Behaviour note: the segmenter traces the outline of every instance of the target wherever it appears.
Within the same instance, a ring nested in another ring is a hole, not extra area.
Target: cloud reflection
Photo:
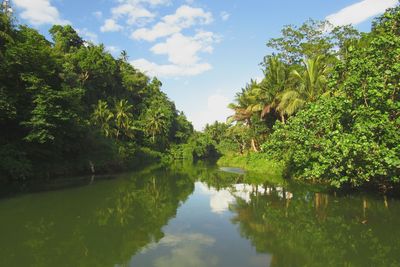
[[[239,198],[247,202],[249,202],[252,194],[256,193],[265,194],[269,195],[272,191],[272,188],[267,187],[257,186],[246,184],[236,184],[227,189],[217,190],[215,188],[209,187],[202,183],[199,183],[196,185],[200,192],[210,196],[210,207],[212,212],[219,214],[221,214],[229,209],[229,205],[235,202],[236,199]],[[277,192],[279,197],[283,198],[283,190],[280,186],[273,189]],[[293,197],[293,194],[289,192],[285,192],[285,196],[288,200]]]

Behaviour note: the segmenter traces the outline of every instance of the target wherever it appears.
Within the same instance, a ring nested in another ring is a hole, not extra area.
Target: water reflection
[[[259,175],[221,172],[218,168],[204,164],[197,165],[174,165],[166,169],[146,170],[139,173],[120,175],[118,179],[96,182],[84,187],[42,193],[30,194],[0,201],[0,266],[190,266],[227,266],[231,267],[254,266],[400,266],[400,230],[400,202],[394,199],[365,195],[342,196],[324,193],[318,188],[287,183],[277,185],[269,183],[266,178]]]
[[[142,251],[141,254],[147,254],[152,249],[160,249],[161,246],[165,246],[171,253],[159,257],[154,260],[154,266],[161,267],[166,266],[217,266],[218,260],[218,256],[209,256],[204,249],[204,247],[211,247],[215,244],[216,240],[211,236],[199,233],[185,233],[181,234],[168,234],[155,245]]]
[[[400,222],[400,207],[398,201],[388,201],[386,197],[382,197],[382,200],[365,196],[345,196],[339,197],[332,195],[320,193],[314,193],[294,188],[289,190],[279,187],[263,186],[264,190],[253,191],[249,200],[245,198],[237,198],[234,204],[230,206],[231,210],[235,215],[232,222],[238,225],[240,233],[243,237],[248,238],[260,253],[272,253],[271,266],[400,266],[400,232],[397,226]]]
[[[93,185],[72,190],[59,191],[28,195],[0,202],[0,210],[2,218],[0,222],[1,237],[0,242],[0,266],[113,266],[117,264],[125,265],[131,258],[135,254],[148,244],[160,240],[164,235],[161,229],[176,213],[178,206],[192,193],[194,188],[193,183],[188,176],[181,175],[172,179],[165,178],[165,173],[159,171],[150,173],[144,172],[119,178],[118,180],[104,181]]]

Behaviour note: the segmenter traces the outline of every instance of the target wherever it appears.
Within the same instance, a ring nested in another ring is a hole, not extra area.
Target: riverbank
[[[264,155],[260,154],[252,153],[251,153],[241,155],[237,154],[230,154],[224,155],[218,159],[217,164],[220,167],[233,167],[240,168],[246,171],[254,173],[266,175],[271,182],[277,182],[279,183],[283,182],[283,165],[278,162],[267,159]]]

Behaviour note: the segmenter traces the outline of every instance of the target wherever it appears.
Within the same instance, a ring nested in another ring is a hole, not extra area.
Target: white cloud
[[[100,27],[101,32],[114,32],[119,31],[123,29],[123,27],[117,23],[114,19],[106,19],[103,26]]]
[[[197,53],[204,52],[211,53],[213,50],[212,44],[218,41],[218,38],[211,32],[198,32],[195,36],[191,37],[185,36],[180,33],[177,33],[168,38],[164,43],[159,43],[153,46],[151,50],[154,54],[161,55],[168,55],[168,59],[171,63],[182,66],[189,66],[194,65],[198,63],[200,59]]]
[[[201,62],[200,53],[212,53],[214,43],[219,42],[219,37],[211,32],[198,31],[193,37],[182,35],[181,33],[177,33],[167,38],[165,42],[162,42],[155,45],[149,50],[157,55],[167,55],[170,64],[160,65],[149,61],[145,59],[140,59],[132,61],[132,64],[136,67],[150,75],[155,76],[165,77],[188,76],[192,76],[200,74],[213,68],[209,63]]]
[[[231,103],[231,99],[219,93],[215,93],[217,94],[210,95],[207,100],[207,106],[200,112],[196,113],[193,115],[188,114],[189,121],[192,121],[194,126],[196,130],[202,130],[207,123],[212,123],[216,121],[225,122],[227,118],[233,114],[233,113],[227,106]]]
[[[148,21],[154,18],[156,14],[154,14],[146,8],[139,5],[135,3],[127,3],[120,5],[112,9],[112,12],[113,18],[119,18],[123,16],[127,16],[127,21],[126,19],[127,24],[132,25],[137,23],[141,23],[144,21]]]
[[[220,42],[220,37],[213,33],[208,31],[197,30],[193,36],[188,36],[181,33],[184,29],[191,28],[198,25],[205,25],[213,22],[213,17],[211,13],[205,11],[201,8],[194,8],[187,5],[182,5],[172,14],[162,17],[159,22],[150,28],[142,28],[138,29],[132,33],[131,38],[135,40],[145,40],[151,42],[163,37],[167,39],[154,45],[149,50],[156,55],[164,55],[168,57],[168,64],[158,64],[145,59],[138,59],[130,62],[136,67],[150,75],[155,76],[168,77],[191,76],[200,74],[213,68],[209,63],[202,62],[200,55],[202,53],[213,53],[213,44]]]
[[[325,18],[336,26],[341,26],[351,24],[355,25],[361,23],[366,20],[372,17],[382,13],[388,8],[396,6],[399,0],[364,0],[344,8],[338,12],[330,15]]]
[[[106,46],[106,50],[112,54],[116,55],[117,54],[122,50],[118,47],[110,45],[111,46]]]
[[[188,76],[192,76],[200,74],[213,68],[209,63],[198,63],[193,65],[187,66],[183,66],[171,64],[158,64],[147,60],[142,58],[142,59],[133,60],[131,63],[134,67],[139,69],[147,74],[151,76],[165,77]]]
[[[91,31],[86,28],[81,28],[83,29],[76,29],[77,33],[86,40],[96,44],[97,42],[98,44],[98,35],[95,33]]]
[[[168,15],[163,17],[160,22],[159,22],[151,28],[142,28],[137,30],[133,32],[131,36],[133,39],[140,40],[153,41],[161,37],[165,37],[180,32],[184,29],[189,28],[193,26],[198,24],[203,25],[211,23],[213,19],[211,12],[206,12],[200,8],[194,8],[186,5],[182,5],[184,6],[179,7],[174,14]]]
[[[118,4],[111,9],[112,18],[115,22],[121,19],[125,19],[125,22],[129,25],[143,25],[153,20],[156,15],[149,9],[161,5],[166,5],[171,2],[168,0],[118,0]]]
[[[228,12],[224,11],[220,13],[220,16],[223,21],[227,21],[230,17],[230,14]]]
[[[70,24],[70,22],[61,18],[58,9],[51,4],[50,0],[13,0],[14,4],[19,8],[23,10],[20,16],[34,25],[53,24],[59,24],[61,25]]]

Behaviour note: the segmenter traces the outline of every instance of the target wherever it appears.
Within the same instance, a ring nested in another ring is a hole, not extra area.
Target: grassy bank
[[[283,170],[283,166],[279,163],[266,158],[264,155],[260,154],[252,153],[242,155],[234,154],[228,154],[223,156],[217,161],[217,165],[221,167],[236,167],[241,168],[249,172],[253,173],[262,174],[262,178],[263,177],[267,176],[268,180],[272,182],[277,182],[279,183],[283,181],[282,174]]]

